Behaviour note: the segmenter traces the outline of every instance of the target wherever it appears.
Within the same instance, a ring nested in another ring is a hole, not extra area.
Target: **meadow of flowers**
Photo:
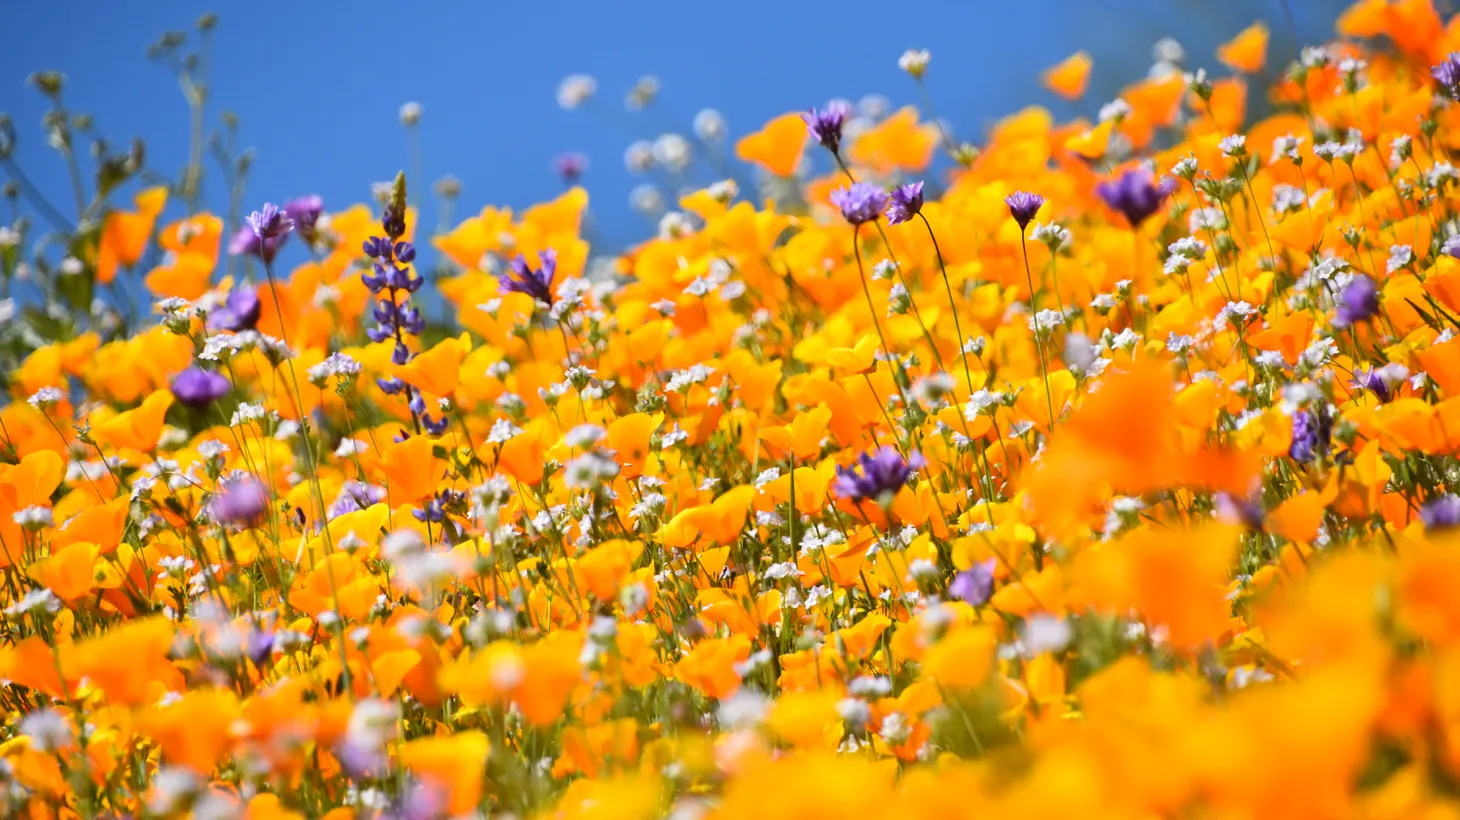
[[[1460,18],[1446,23],[1426,0],[1361,0],[1338,20],[1339,39],[1274,70],[1261,24],[1221,48],[1222,72],[1153,71],[1088,120],[1061,123],[1037,106],[1011,115],[971,146],[911,108],[853,127],[840,103],[775,118],[732,149],[784,194],[754,203],[729,181],[681,196],[652,239],[590,267],[583,188],[519,213],[493,207],[431,233],[416,223],[415,181],[400,175],[376,204],[333,209],[314,196],[224,217],[196,210],[194,174],[115,204],[112,189],[141,175],[142,153],[98,151],[94,201],[45,237],[28,217],[0,230],[3,279],[41,283],[48,304],[5,303],[9,402],[0,412],[0,707],[0,814],[17,817],[559,817],[1460,818],[1460,171]],[[1044,75],[1051,93],[1079,100],[1093,66],[1079,53]],[[131,286],[152,294],[151,319],[89,304]],[[929,54],[909,51],[898,64],[919,85],[937,79]],[[79,126],[62,116],[47,123],[68,161]],[[443,258],[442,273],[415,269],[418,244]],[[36,85],[60,104],[60,77],[38,74]],[[303,265],[275,263],[289,245],[309,251]],[[593,91],[582,78],[564,84],[568,103]],[[923,179],[940,150],[956,164]]]

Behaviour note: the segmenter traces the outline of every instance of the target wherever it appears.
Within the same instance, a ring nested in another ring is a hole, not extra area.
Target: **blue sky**
[[[585,180],[597,233],[618,246],[646,235],[650,226],[627,207],[628,192],[638,181],[623,168],[623,151],[630,141],[672,130],[688,134],[694,113],[707,105],[724,113],[734,139],[783,111],[879,92],[898,105],[917,101],[917,88],[895,65],[906,47],[927,48],[933,56],[929,82],[939,114],[956,125],[959,138],[975,138],[997,117],[1034,102],[1071,114],[1038,86],[1039,71],[1081,47],[1096,59],[1091,108],[1145,72],[1155,40],[1173,35],[1187,47],[1187,66],[1215,66],[1213,47],[1255,20],[1266,19],[1275,34],[1269,64],[1283,65],[1293,54],[1290,29],[1278,0],[1049,0],[898,3],[849,0],[836,4],[779,0],[699,3],[629,0],[616,2],[403,4],[363,0],[349,3],[215,6],[222,19],[214,35],[210,129],[226,107],[241,116],[241,140],[258,151],[247,198],[252,205],[318,192],[332,208],[368,200],[370,185],[412,165],[397,112],[407,100],[424,105],[420,134],[426,182],[450,173],[465,182],[459,216],[489,203],[521,207],[553,196],[563,187],[549,165],[556,153],[577,149],[592,158]],[[19,161],[64,212],[73,210],[64,166],[39,135],[44,102],[24,81],[32,71],[48,67],[68,74],[67,105],[93,115],[100,130],[116,143],[143,136],[151,166],[176,177],[186,159],[188,112],[169,70],[145,59],[145,48],[165,30],[188,30],[207,5],[171,0],[119,3],[57,1],[15,4],[6,12],[11,38],[0,54],[0,109],[11,112],[21,137]],[[1298,35],[1304,43],[1325,40],[1343,3],[1332,0],[1293,0]],[[600,95],[586,110],[562,111],[554,98],[561,78],[580,71],[597,77]],[[623,108],[624,93],[645,73],[659,76],[663,91],[650,114],[631,115]],[[227,199],[212,166],[207,205],[221,212]],[[703,165],[697,182],[713,180]]]

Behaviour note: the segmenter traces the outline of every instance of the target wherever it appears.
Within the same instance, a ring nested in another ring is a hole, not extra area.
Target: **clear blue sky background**
[[[917,101],[916,85],[896,68],[897,57],[909,46],[932,50],[930,81],[938,113],[955,124],[960,138],[975,138],[996,118],[1033,102],[1069,113],[1037,85],[1039,71],[1081,47],[1095,56],[1091,107],[1107,100],[1150,66],[1152,43],[1171,35],[1187,46],[1187,65],[1217,68],[1213,47],[1259,18],[1274,31],[1268,66],[1280,70],[1294,54],[1291,31],[1278,0],[1054,0],[929,2],[749,0],[727,3],[626,0],[587,2],[386,3],[206,4],[176,0],[117,2],[48,1],[8,4],[6,43],[0,51],[0,109],[12,113],[21,136],[20,162],[63,211],[73,211],[62,160],[43,146],[39,120],[46,104],[24,81],[34,69],[65,71],[69,107],[93,114],[100,130],[116,143],[143,136],[150,165],[175,177],[187,159],[187,110],[170,72],[143,54],[164,30],[189,30],[200,13],[212,8],[222,18],[214,36],[210,129],[224,107],[241,116],[243,142],[258,149],[248,199],[252,204],[318,192],[332,208],[368,200],[370,185],[411,164],[397,109],[411,99],[425,106],[421,130],[426,182],[450,172],[466,184],[458,216],[490,203],[520,207],[549,198],[562,189],[549,161],[563,150],[580,150],[593,160],[585,179],[598,235],[621,245],[647,235],[650,227],[627,207],[627,194],[637,181],[622,166],[628,142],[673,129],[689,135],[694,112],[708,105],[724,112],[734,137],[758,128],[769,116],[838,98],[881,92],[897,104]],[[1308,44],[1329,38],[1341,0],[1291,0],[1299,39]],[[559,80],[577,71],[597,76],[600,95],[588,109],[563,112],[554,99]],[[622,97],[639,76],[658,74],[664,87],[652,115],[626,113]],[[221,213],[226,201],[220,178],[209,168],[208,205]],[[699,183],[713,179],[701,165]]]

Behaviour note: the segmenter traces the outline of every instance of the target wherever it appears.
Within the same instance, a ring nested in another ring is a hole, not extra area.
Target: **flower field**
[[[1282,65],[1260,23],[1224,45],[1212,72],[1152,71],[1090,118],[1061,123],[1039,106],[1009,114],[978,144],[955,142],[931,113],[907,108],[869,122],[839,102],[777,117],[727,147],[780,194],[754,196],[730,180],[677,196],[654,237],[613,255],[588,243],[584,187],[520,212],[493,206],[435,230],[417,223],[420,181],[403,174],[374,202],[335,209],[311,195],[214,215],[195,208],[196,179],[113,193],[139,175],[140,152],[99,155],[95,199],[55,243],[30,222],[0,229],[0,268],[43,284],[49,309],[6,303],[7,321],[29,328],[10,352],[0,427],[0,813],[7,817],[390,818],[1460,818],[1460,170],[1460,27],[1423,0],[1360,0],[1339,19],[1335,39]],[[1078,53],[1042,77],[1051,95],[1080,101],[1094,65]],[[137,317],[86,307],[129,287],[149,294]],[[934,91],[936,61],[910,50],[897,66]],[[570,78],[558,95],[567,107],[594,93],[587,78]],[[59,77],[33,81],[60,106]]]

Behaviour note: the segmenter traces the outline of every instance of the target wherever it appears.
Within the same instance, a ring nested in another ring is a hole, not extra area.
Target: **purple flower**
[[[233,255],[250,255],[260,258],[266,263],[271,263],[282,245],[287,238],[287,233],[262,239],[255,232],[252,227],[246,225],[239,228],[230,239],[228,245],[229,253]]]
[[[1460,53],[1451,52],[1444,61],[1432,68],[1431,73],[1445,96],[1454,99],[1460,98]]]
[[[1294,415],[1292,439],[1289,450],[1290,457],[1297,462],[1304,463],[1312,461],[1317,454],[1327,455],[1329,451],[1333,424],[1326,408],[1321,406],[1312,411],[1300,410]]]
[[[386,493],[385,488],[351,479],[344,484],[334,502],[328,510],[328,517],[331,519],[347,513],[365,509],[386,499]]]
[[[920,212],[924,202],[923,188],[924,184],[921,180],[899,186],[892,191],[887,211],[888,223],[895,225],[908,221]]]
[[[565,183],[572,183],[578,180],[588,167],[589,161],[587,156],[579,152],[568,152],[555,157],[553,164],[554,169]]]
[[[1432,500],[1423,505],[1420,511],[1420,517],[1426,531],[1436,531],[1460,527],[1460,496],[1453,494],[1446,494]]]
[[[207,323],[210,330],[223,330],[237,332],[254,328],[260,318],[261,304],[256,292],[252,287],[242,286],[233,289],[227,297],[223,306],[212,311],[208,316]]]
[[[537,301],[551,306],[553,302],[552,285],[556,270],[556,252],[551,248],[538,253],[542,267],[537,270],[532,269],[523,255],[519,254],[510,262],[510,271],[499,275],[499,285],[505,291],[527,294]]]
[[[1255,493],[1247,499],[1222,492],[1217,493],[1214,500],[1218,514],[1225,520],[1241,524],[1252,530],[1260,531],[1263,527],[1265,519],[1265,511],[1261,503],[1260,493]]]
[[[295,221],[287,214],[272,203],[265,203],[260,210],[253,212],[245,218],[245,223],[260,240],[284,236],[295,228]]]
[[[267,491],[261,483],[249,475],[224,482],[220,491],[212,500],[211,511],[214,519],[222,523],[249,525],[261,519],[269,504]]]
[[[1174,182],[1166,178],[1158,184],[1150,171],[1143,167],[1126,171],[1118,179],[1102,181],[1097,187],[1097,193],[1106,204],[1124,215],[1133,229],[1137,227],[1160,209],[1164,201],[1174,188]]]
[[[833,101],[824,109],[820,110],[813,108],[801,115],[806,124],[810,137],[836,155],[839,151],[843,127],[850,112],[847,105],[839,101]]]
[[[1343,328],[1370,319],[1379,312],[1379,302],[1377,286],[1373,279],[1366,275],[1358,274],[1340,293],[1333,323],[1335,327]]]
[[[269,632],[256,632],[251,635],[248,648],[248,655],[256,667],[262,669],[271,656],[274,643],[274,634]]]
[[[1387,403],[1393,399],[1393,393],[1391,387],[1379,369],[1371,368],[1363,371],[1355,370],[1353,379],[1348,383],[1351,388],[1357,390],[1366,390],[1374,394],[1380,403]]]
[[[306,241],[312,244],[316,236],[315,226],[323,212],[323,199],[317,195],[308,195],[291,200],[285,204],[284,211],[286,218],[293,221],[295,227]]]
[[[881,505],[890,504],[893,497],[906,483],[914,471],[925,465],[924,459],[916,452],[906,461],[893,447],[883,446],[873,454],[862,453],[859,457],[858,464],[851,468],[838,466],[835,487],[838,494],[859,503],[866,500],[872,500]]]
[[[967,570],[957,574],[948,586],[948,594],[964,601],[975,607],[981,606],[988,601],[992,594],[994,582],[995,559],[977,563]]]
[[[1023,231],[1045,202],[1044,196],[1022,191],[1017,191],[1004,199],[1011,215]]]
[[[847,187],[836,189],[830,195],[831,202],[840,209],[843,216],[851,224],[858,225],[875,220],[889,206],[889,194],[879,186],[866,182],[858,182]]]
[[[192,366],[178,374],[171,383],[171,391],[178,402],[192,408],[203,409],[224,396],[232,389],[228,379],[220,374]]]

